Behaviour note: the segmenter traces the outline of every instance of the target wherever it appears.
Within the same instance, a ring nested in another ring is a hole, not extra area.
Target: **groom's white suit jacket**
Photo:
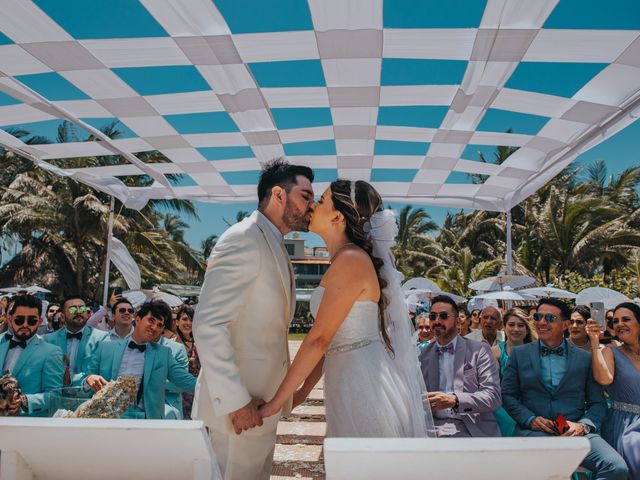
[[[223,422],[231,432],[231,423],[220,418],[244,406],[254,397],[271,400],[290,367],[287,337],[289,324],[295,311],[295,281],[287,252],[272,230],[273,227],[261,212],[254,211],[252,215],[227,230],[216,244],[210,256],[193,326],[195,340],[202,367],[195,393],[194,404],[194,417],[202,420],[210,427],[221,428]],[[282,414],[288,415],[292,406],[289,401]]]

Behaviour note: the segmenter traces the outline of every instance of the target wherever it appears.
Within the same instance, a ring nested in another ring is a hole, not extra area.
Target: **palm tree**
[[[239,223],[240,222],[245,218],[249,217],[250,216],[250,212],[241,210],[236,213],[235,219],[235,223]],[[224,218],[223,219],[224,223],[226,223],[229,228],[232,224],[229,221]]]
[[[217,242],[218,238],[218,235],[212,234],[204,239],[201,244],[202,255],[206,262],[209,257],[213,248]]]
[[[0,177],[10,180],[5,187],[0,187],[0,235],[13,235],[22,246],[22,250],[0,270],[0,283],[43,283],[59,294],[79,292],[88,298],[99,298],[101,281],[106,265],[105,250],[110,197],[94,190],[67,177],[60,177],[33,167],[32,163],[5,151],[0,151],[1,155],[9,161],[1,164]],[[127,209],[117,200],[114,227],[114,235],[123,241],[140,267],[143,281],[147,285],[158,283],[180,283],[189,280],[184,275],[197,276],[203,272],[204,266],[200,255],[184,243],[184,230],[188,225],[172,212],[196,216],[193,203],[182,200],[152,200],[140,211]],[[51,160],[53,164],[66,168],[123,164],[124,160],[117,156]],[[58,129],[58,141],[92,141],[93,137],[79,138],[77,129],[66,121]],[[147,152],[139,156],[148,163],[169,161],[157,152]],[[142,176],[124,178],[125,185],[142,186],[152,181]],[[116,124],[105,127],[105,133],[115,137],[121,134]],[[28,132],[19,132],[23,137],[28,138]]]
[[[421,276],[426,269],[430,259],[429,254],[425,250],[427,246],[427,233],[437,229],[437,224],[432,221],[428,213],[421,208],[415,208],[408,205],[401,210],[397,220],[398,224],[398,231],[394,253],[398,267],[405,275],[416,276]]]

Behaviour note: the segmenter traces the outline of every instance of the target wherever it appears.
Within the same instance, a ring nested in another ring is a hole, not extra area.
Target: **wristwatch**
[[[585,434],[585,435],[591,433],[592,429],[593,428],[589,425],[584,423],[581,423],[581,424],[583,427]]]
[[[455,399],[455,403],[452,409],[455,413],[458,413],[459,404],[459,400],[456,394],[455,393],[451,394],[453,395]]]

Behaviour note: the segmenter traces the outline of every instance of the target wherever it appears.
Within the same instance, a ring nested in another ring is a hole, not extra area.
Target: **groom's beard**
[[[307,232],[309,230],[310,216],[312,210],[308,208],[304,213],[299,211],[293,204],[292,202],[287,201],[283,214],[283,223],[293,231]]]

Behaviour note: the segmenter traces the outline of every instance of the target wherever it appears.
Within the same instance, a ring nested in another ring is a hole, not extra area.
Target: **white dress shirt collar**
[[[261,212],[259,212],[264,218],[266,221],[271,231],[278,242],[278,243],[282,244],[284,239],[284,237],[280,231],[271,221],[268,217]]]

